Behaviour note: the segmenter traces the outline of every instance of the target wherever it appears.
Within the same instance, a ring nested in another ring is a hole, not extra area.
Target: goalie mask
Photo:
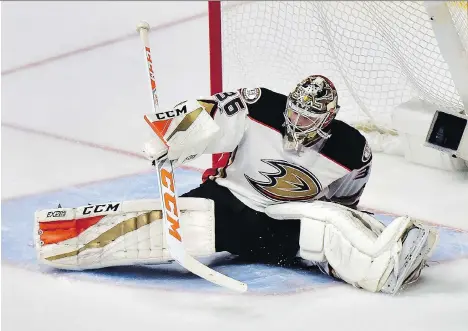
[[[298,84],[294,90],[289,94],[284,115],[285,119],[286,133],[284,140],[284,148],[288,150],[293,150],[300,151],[302,147],[310,145],[317,141],[320,137],[325,138],[329,137],[326,128],[330,122],[334,119],[339,109],[337,93],[336,89],[331,81],[326,77],[319,75],[313,75],[308,77]]]

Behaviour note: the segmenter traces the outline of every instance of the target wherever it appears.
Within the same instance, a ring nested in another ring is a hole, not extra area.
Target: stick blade
[[[182,266],[191,272],[208,281],[215,284],[229,289],[240,293],[244,293],[248,290],[248,286],[244,283],[229,277],[214,270],[203,264],[191,256],[185,253],[184,260]],[[176,260],[178,259],[174,257]]]

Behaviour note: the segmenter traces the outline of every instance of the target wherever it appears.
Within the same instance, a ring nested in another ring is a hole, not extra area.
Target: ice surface
[[[420,282],[396,297],[369,293],[329,279],[317,272],[226,263],[227,256],[221,255],[210,261],[216,269],[246,280],[253,289],[249,295],[230,294],[175,267],[118,268],[88,273],[56,272],[36,265],[31,233],[34,209],[53,207],[59,202],[66,206],[129,198],[155,197],[157,193],[154,174],[141,156],[142,143],[151,134],[141,116],[151,110],[151,102],[140,41],[135,31],[135,38],[2,76],[2,330],[141,330],[145,329],[198,330],[308,330],[312,329],[343,330],[468,330],[468,179],[466,174],[455,174],[408,164],[400,157],[375,154],[373,174],[362,200],[363,206],[397,214],[406,214],[443,226],[440,245]],[[145,19],[156,25],[204,12],[206,3],[160,2],[113,3],[44,3],[2,3],[2,71],[132,33],[138,20]],[[206,16],[150,33],[161,104],[169,105],[190,97],[209,94],[207,23]],[[181,168],[177,174],[179,192],[187,190],[199,183],[199,173]],[[191,165],[205,168],[209,158],[205,157]]]
[[[468,259],[429,269],[420,285],[397,297],[368,293],[343,285],[329,287],[314,291],[285,296],[268,296],[216,295],[154,290],[144,288],[123,286],[115,284],[71,280],[66,277],[51,277],[4,265],[4,274],[2,282],[2,326],[4,330],[154,330],[304,330],[317,329],[338,330],[409,330],[413,331],[441,330],[466,331],[468,308],[466,304],[466,274],[459,271],[468,269]]]

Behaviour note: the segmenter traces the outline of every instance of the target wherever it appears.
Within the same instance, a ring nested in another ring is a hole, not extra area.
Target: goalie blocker
[[[227,251],[250,261],[284,264],[299,258],[316,265],[323,271],[354,286],[374,292],[396,293],[402,285],[418,278],[421,271],[436,242],[437,234],[430,229],[406,217],[397,218],[390,226],[386,227],[370,215],[332,203],[318,201],[310,203],[292,202],[269,206],[264,213],[259,213],[247,207],[234,197],[230,191],[208,180],[199,187],[180,197],[180,228],[174,225],[173,232],[182,231],[188,253],[196,257],[208,256],[216,252]],[[82,270],[124,265],[151,264],[167,263],[171,261],[165,241],[159,200],[136,200],[69,208],[36,211],[35,241],[39,262],[61,269]],[[190,196],[204,196],[207,198],[194,198]]]

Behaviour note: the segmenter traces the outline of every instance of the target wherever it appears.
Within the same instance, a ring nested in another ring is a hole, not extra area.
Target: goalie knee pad
[[[290,203],[271,206],[265,210],[270,217],[284,219],[301,219],[300,245],[299,256],[320,266],[325,270],[324,265],[328,266],[328,272],[354,286],[374,292],[382,291],[389,293],[394,293],[412,277],[422,269],[422,265],[430,254],[435,244],[436,235],[434,231],[414,222],[408,217],[399,217],[386,227],[370,215],[332,203],[319,201],[311,203]]]
[[[164,236],[161,206],[159,199],[155,200],[138,200],[92,205],[75,208],[63,208],[43,210],[35,212],[35,227],[34,234],[36,251],[39,262],[61,269],[80,270],[125,265],[166,263],[171,260]],[[174,229],[182,232],[187,252],[192,255],[200,257],[215,253],[214,213],[214,204],[212,200],[200,198],[179,198],[180,218],[181,229]]]

